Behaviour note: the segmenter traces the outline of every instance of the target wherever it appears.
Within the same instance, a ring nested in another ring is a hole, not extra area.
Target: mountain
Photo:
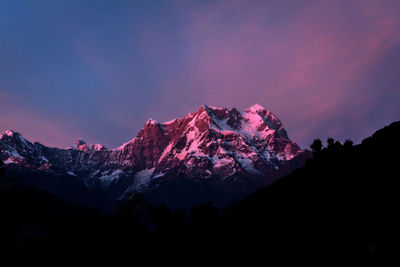
[[[133,193],[142,192],[154,205],[166,204],[173,208],[184,207],[189,208],[194,205],[206,201],[214,201],[218,207],[228,206],[255,190],[272,183],[281,176],[304,164],[305,158],[309,157],[309,152],[301,150],[288,136],[281,122],[275,115],[257,104],[241,112],[234,108],[230,110],[206,105],[182,118],[163,123],[149,119],[134,139],[115,149],[108,149],[99,144],[87,145],[85,141],[78,139],[76,144],[65,149],[47,147],[37,142],[32,143],[24,138],[19,132],[7,131],[0,135],[0,158],[6,163],[9,176],[34,186],[38,182],[39,187],[60,195],[68,195],[68,188],[77,187],[82,192],[87,190],[96,195],[103,195],[113,200],[121,199]],[[65,197],[68,201],[75,196]],[[29,178],[36,175],[37,179]]]
[[[208,203],[195,206],[187,220],[181,210],[173,211],[164,206],[152,207],[141,194],[132,195],[120,202],[118,212],[112,216],[105,216],[95,210],[64,202],[45,192],[31,188],[4,177],[3,166],[0,160],[0,208],[2,215],[0,222],[0,246],[4,256],[14,260],[44,258],[54,261],[61,259],[76,258],[88,260],[92,263],[110,258],[114,262],[120,259],[126,262],[127,254],[136,261],[166,260],[171,259],[188,263],[199,260],[229,263],[244,261],[248,264],[264,262],[318,262],[356,262],[380,263],[398,256],[399,194],[399,183],[398,174],[400,121],[378,131],[357,146],[348,141],[344,143],[330,141],[326,148],[320,149],[316,145],[312,156],[304,166],[250,195],[220,215],[215,207]]]

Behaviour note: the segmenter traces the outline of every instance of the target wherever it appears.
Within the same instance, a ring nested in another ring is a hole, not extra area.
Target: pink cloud
[[[4,93],[0,92],[0,131],[13,130],[20,132],[27,140],[34,142],[39,142],[45,145],[53,147],[66,147],[74,143],[75,139],[79,137],[77,134],[82,133],[82,129],[75,123],[69,119],[63,118],[61,120],[53,118],[48,114],[40,113],[36,110],[21,107],[20,105],[16,105],[15,99],[11,96]]]
[[[249,105],[258,102],[275,112],[288,124],[289,131],[294,138],[303,140],[317,131],[323,121],[333,120],[350,105],[362,112],[363,107],[372,105],[374,96],[362,90],[363,82],[371,68],[394,46],[400,43],[400,17],[395,9],[391,9],[389,2],[358,1],[342,3],[332,2],[320,2],[301,9],[283,23],[268,20],[267,6],[249,9],[235,2],[234,4],[200,8],[190,14],[186,30],[191,49],[188,67],[190,76],[176,81],[171,87],[177,88],[187,80],[197,85],[201,92],[196,93],[207,103],[223,106]],[[226,22],[226,16],[230,13],[237,15],[236,19]],[[333,128],[325,132],[338,133]],[[351,114],[355,117],[361,114]]]
[[[96,95],[102,94],[103,104],[95,105],[108,127],[118,129],[133,137],[149,116],[161,121],[183,116],[205,103],[216,106],[244,108],[258,102],[279,116],[293,139],[305,145],[313,138],[328,135],[341,136],[341,127],[355,127],[359,136],[370,134],[371,126],[367,114],[374,108],[377,92],[381,89],[369,90],[371,72],[376,69],[380,62],[395,46],[400,44],[400,6],[394,1],[356,1],[305,1],[300,4],[296,1],[209,1],[205,2],[177,1],[174,7],[175,15],[180,17],[172,23],[177,28],[161,27],[159,22],[153,23],[149,21],[138,26],[138,20],[133,20],[131,29],[123,43],[113,46],[104,45],[91,35],[84,32],[74,42],[80,62],[92,75],[103,91],[92,93]],[[0,110],[4,115],[0,115],[1,131],[11,127],[16,130],[23,129],[24,135],[51,145],[65,145],[79,134],[84,137],[95,136],[101,122],[96,129],[85,124],[86,133],[81,133],[79,118],[63,122],[51,115],[22,106],[14,99],[7,101],[11,96],[0,96]],[[170,13],[159,19],[170,20]],[[388,114],[387,121],[394,119]],[[41,140],[42,136],[52,136]]]

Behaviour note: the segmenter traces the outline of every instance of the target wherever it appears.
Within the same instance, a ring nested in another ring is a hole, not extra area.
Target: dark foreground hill
[[[109,255],[117,260],[129,258],[130,262],[159,259],[186,259],[188,263],[213,257],[229,261],[239,258],[246,259],[248,263],[256,259],[266,263],[277,258],[282,260],[317,259],[327,263],[333,260],[353,258],[370,260],[387,258],[397,253],[396,247],[398,242],[399,179],[400,121],[378,131],[355,147],[350,141],[343,144],[330,140],[327,148],[320,149],[317,141],[313,143],[314,158],[309,160],[304,167],[248,197],[223,215],[218,215],[218,210],[208,203],[195,207],[185,222],[185,214],[180,210],[173,212],[164,206],[156,208],[149,205],[141,194],[135,194],[120,203],[117,216],[103,216],[95,210],[74,206],[65,203],[45,193],[28,188],[2,178],[0,185],[2,218],[0,231],[3,252],[24,255],[28,254],[46,258],[61,255],[72,257],[83,255],[97,261]]]
[[[328,148],[314,153],[314,157],[304,167],[281,179],[274,184],[259,191],[240,203],[224,217],[223,243],[232,245],[233,251],[237,250],[233,244],[251,244],[247,251],[256,248],[266,254],[276,254],[288,257],[288,255],[312,258],[322,258],[328,261],[335,258],[379,258],[398,253],[396,249],[399,240],[397,234],[399,226],[398,212],[399,208],[399,180],[400,122],[396,122],[376,132],[373,136],[366,139],[360,145],[354,146],[348,141],[343,145],[330,139]]]

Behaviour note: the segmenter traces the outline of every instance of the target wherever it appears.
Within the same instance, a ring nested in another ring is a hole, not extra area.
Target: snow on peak
[[[225,108],[219,108],[203,105],[196,114],[196,118],[199,119],[207,117],[209,122],[208,127],[207,128],[226,133],[235,133],[244,136],[247,138],[256,138],[264,141],[269,135],[276,133],[280,136],[286,139],[289,139],[286,132],[278,118],[272,113],[259,104],[254,104],[254,105],[240,112],[234,108],[230,111]]]
[[[177,121],[177,119],[175,119],[161,123],[164,125],[169,125]]]
[[[91,144],[90,146],[91,150],[96,151],[108,150],[107,149],[107,148],[101,144]]]
[[[210,177],[215,174],[225,178],[242,171],[257,174],[271,167],[280,167],[279,161],[291,159],[301,151],[294,142],[288,138],[284,129],[278,118],[258,104],[256,104],[245,110],[229,109],[204,105],[196,112],[191,112],[184,117],[160,124],[155,120],[149,119],[137,136],[130,141],[115,149],[108,150],[101,144],[88,145],[81,139],[77,139],[76,144],[68,148],[80,153],[64,153],[70,157],[78,157],[71,164],[78,167],[76,174],[81,175],[87,166],[87,170],[96,170],[100,173],[99,166],[101,166],[101,174],[96,175],[102,185],[108,185],[125,176],[134,178],[132,190],[139,190],[149,185],[154,178],[159,177],[174,167],[194,177]],[[0,143],[7,147],[8,158],[4,158],[8,164],[30,160],[29,153],[39,148],[24,140],[20,135],[13,131],[6,131],[0,136],[5,138]],[[52,153],[47,154],[38,149],[39,164],[43,166],[53,164]],[[74,176],[75,167],[66,169],[70,175]],[[25,145],[20,145],[19,137]]]
[[[129,145],[134,143],[136,139],[136,137],[134,138],[133,139],[129,141],[114,149],[112,149],[116,151],[123,150],[124,150],[126,146],[127,147]]]
[[[12,130],[8,130],[4,132],[3,131],[2,136],[8,136],[13,137],[15,135],[20,135],[18,136],[22,135],[18,132]]]
[[[79,138],[78,138],[76,142],[76,146],[78,146],[78,147],[82,145],[86,145],[86,143],[83,139]]]
[[[207,109],[210,110],[223,110],[227,108],[218,107],[204,104],[203,106],[207,111]]]
[[[245,110],[248,111],[255,113],[258,111],[262,111],[265,110],[264,107],[258,104],[254,104],[254,105],[247,109]]]
[[[2,133],[1,132],[0,139],[1,139],[6,136],[13,138],[15,138],[21,143],[23,147],[30,149],[30,147],[32,144],[25,139],[20,133],[12,130],[8,130]]]
[[[98,151],[107,150],[107,148],[101,144],[90,144],[90,146],[88,146],[86,142],[83,139],[79,138],[78,138],[75,144],[66,148],[69,149],[74,149],[83,151],[87,152]]]
[[[149,121],[146,122],[146,125],[150,124],[151,125],[155,125],[159,124],[158,121],[155,120],[151,118],[147,120]]]
[[[13,136],[15,132],[11,130],[8,130],[3,133],[8,136]]]
[[[229,115],[229,112],[227,108],[216,107],[208,105],[203,105],[203,107],[207,114],[212,115],[217,115],[218,117],[222,116],[226,116]]]

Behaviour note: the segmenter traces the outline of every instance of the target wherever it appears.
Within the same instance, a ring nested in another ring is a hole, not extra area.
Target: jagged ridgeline
[[[151,119],[147,121],[136,137],[130,141],[115,149],[108,149],[100,144],[90,145],[79,139],[76,144],[65,149],[47,147],[37,142],[31,143],[15,131],[7,131],[2,134],[0,140],[0,157],[5,162],[10,177],[34,185],[36,180],[45,189],[60,194],[58,189],[66,184],[65,188],[78,188],[82,192],[89,191],[115,200],[122,199],[132,193],[141,192],[154,204],[166,204],[173,208],[183,207],[190,208],[195,204],[212,200],[218,207],[226,207],[248,194],[275,181],[279,177],[302,165],[309,152],[303,150],[289,138],[281,122],[275,115],[258,104],[244,110],[220,108],[204,105],[197,112],[193,112],[184,117],[163,123]],[[43,178],[30,179],[29,175]],[[54,182],[56,176],[59,184]],[[53,181],[47,184],[46,179]]]

